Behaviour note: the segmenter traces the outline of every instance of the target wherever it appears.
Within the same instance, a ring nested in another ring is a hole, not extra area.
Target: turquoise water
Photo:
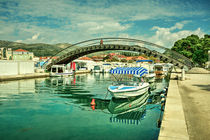
[[[111,139],[133,140],[138,139],[153,140],[158,138],[159,130],[157,126],[157,121],[160,116],[160,96],[152,96],[148,97],[151,102],[144,105],[139,104],[142,97],[138,97],[134,98],[117,100],[111,98],[110,94],[107,94],[107,88],[112,82],[109,74],[84,74],[66,78],[48,78],[24,80],[5,82],[0,83],[0,140],[7,140],[18,139],[23,140],[36,139],[43,140],[47,139],[54,140],[60,139],[83,140],[106,139],[113,140]],[[167,85],[167,81],[163,79],[164,80],[158,80],[152,85],[159,89]],[[95,99],[95,106],[90,105],[92,99]]]

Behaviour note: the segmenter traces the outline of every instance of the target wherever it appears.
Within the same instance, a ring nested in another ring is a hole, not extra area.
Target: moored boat
[[[62,77],[69,76],[73,75],[73,71],[70,71],[66,69],[64,65],[53,65],[51,68],[50,76],[53,77]]]
[[[155,81],[155,77],[156,75],[154,71],[154,65],[153,60],[138,60],[137,62],[136,60],[137,66],[145,67],[144,68],[148,69],[148,74],[146,74],[145,79],[146,77],[146,81],[150,83]]]
[[[117,80],[116,83],[113,84],[108,87],[108,90],[113,97],[118,98],[126,98],[130,97],[137,96],[144,94],[148,91],[149,87],[149,83],[145,82],[144,81],[142,77],[143,75],[148,73],[146,68],[140,67],[118,67],[118,68],[110,70],[110,73],[114,74],[118,74],[120,75],[119,77],[115,76],[114,76],[116,79]],[[122,75],[127,75],[130,77],[125,77],[126,81],[125,79],[124,81]],[[133,80],[131,81],[127,81],[128,79]]]
[[[95,65],[92,71],[94,73],[101,73],[105,70],[103,70],[101,65]]]
[[[117,85],[112,85],[108,87],[108,89],[113,97],[118,98],[126,98],[134,96],[138,96],[143,94],[148,91],[149,85],[149,83],[143,83],[139,85],[123,85],[125,84]]]

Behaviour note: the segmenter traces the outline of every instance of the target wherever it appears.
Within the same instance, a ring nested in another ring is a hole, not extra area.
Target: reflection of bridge
[[[59,64],[66,64],[80,57],[91,53],[110,50],[122,50],[138,52],[142,54],[144,54],[148,56],[153,56],[160,59],[162,61],[167,63],[171,63],[178,67],[183,68],[185,65],[189,68],[193,67],[192,66],[192,61],[184,56],[178,53],[167,48],[163,47],[159,45],[144,41],[135,39],[124,38],[96,38],[98,39],[94,39],[80,42],[69,46],[54,55],[59,57],[54,61],[49,64],[46,63],[45,65],[48,70],[50,69],[52,65]],[[104,44],[99,44],[99,43],[101,39],[103,39]],[[164,55],[163,52],[167,52]],[[144,47],[141,46],[143,45]]]

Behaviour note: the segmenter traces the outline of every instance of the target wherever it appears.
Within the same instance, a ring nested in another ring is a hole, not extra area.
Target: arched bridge
[[[178,53],[170,50],[170,49],[160,46],[159,45],[144,41],[135,39],[123,38],[102,38],[103,40],[103,44],[99,44],[101,38],[97,38],[99,39],[94,39],[81,42],[71,45],[70,46],[55,54],[55,56],[59,56],[57,59],[46,65],[46,69],[50,69],[52,65],[59,64],[67,64],[72,61],[80,57],[88,54],[102,51],[113,50],[121,50],[138,52],[142,54],[144,54],[148,56],[153,56],[160,59],[162,61],[167,63],[171,63],[178,67],[182,68],[187,65],[188,69],[192,67],[192,63],[189,59]],[[127,44],[128,45],[121,44],[120,45],[121,42],[126,42]],[[145,46],[141,48],[140,44]],[[84,45],[82,46],[78,46],[82,44]]]

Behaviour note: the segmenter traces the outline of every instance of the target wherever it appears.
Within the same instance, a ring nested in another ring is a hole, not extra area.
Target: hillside
[[[70,45],[72,45],[67,43],[50,44],[39,43],[33,44],[20,43],[16,42],[0,40],[0,49],[1,47],[8,48],[12,48],[14,50],[19,49],[23,49],[34,53],[35,56],[52,56],[57,52],[65,48]],[[117,51],[107,51],[103,52],[98,52],[87,55],[90,57],[96,55],[98,55],[107,54],[112,53]]]
[[[23,49],[34,53],[35,56],[51,56],[57,52],[70,45],[71,44],[63,43],[55,44],[55,45],[40,43],[30,44],[20,43],[9,41],[0,40],[0,49],[1,47],[8,48],[12,48],[14,50],[19,49]]]

